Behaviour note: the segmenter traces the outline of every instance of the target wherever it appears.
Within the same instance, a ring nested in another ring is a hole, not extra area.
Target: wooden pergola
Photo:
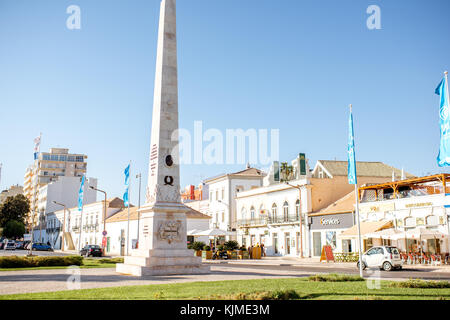
[[[395,181],[380,184],[358,187],[358,201],[361,201],[361,193],[364,191],[373,190],[375,193],[375,198],[378,199],[378,192],[381,190],[392,189],[393,193],[394,199],[397,198],[400,188],[404,187],[408,187],[411,189],[416,189],[426,183],[434,182],[442,184],[442,193],[447,193],[446,185],[448,180],[450,183],[450,174],[439,174],[417,178]]]

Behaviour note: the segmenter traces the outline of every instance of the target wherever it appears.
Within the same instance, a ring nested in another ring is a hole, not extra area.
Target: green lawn
[[[115,263],[100,263],[98,259],[84,258],[83,261],[83,265],[78,267],[83,268],[115,268]],[[39,267],[19,268],[0,268],[0,272],[3,271],[14,271],[35,270],[56,269],[65,269],[70,267],[68,266],[47,266],[43,267]]]
[[[381,290],[368,289],[365,281],[327,282],[309,281],[305,278],[290,278],[288,279],[272,279],[202,282],[155,285],[132,286],[108,288],[38,293],[27,294],[7,295],[0,296],[0,299],[30,299],[53,300],[57,299],[70,300],[84,299],[91,300],[117,299],[124,300],[147,300],[168,299],[172,300],[187,299],[199,299],[203,300],[212,299],[240,299],[253,293],[294,290],[301,299],[340,300],[346,299],[353,300],[362,300],[366,299],[375,300],[381,299],[394,300],[423,300],[450,299],[450,288],[438,289],[396,288],[389,287],[389,281],[381,281]]]

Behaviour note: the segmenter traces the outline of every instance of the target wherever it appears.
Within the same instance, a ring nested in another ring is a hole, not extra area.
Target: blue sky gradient
[[[195,120],[202,120],[204,128],[231,129],[280,129],[280,159],[290,161],[300,152],[305,152],[312,166],[319,159],[346,160],[348,105],[353,103],[356,156],[358,161],[382,161],[417,175],[446,171],[437,166],[436,159],[439,147],[438,97],[433,93],[450,63],[449,18],[450,2],[446,0],[423,1],[243,0],[177,0],[180,127],[192,130]],[[22,183],[26,167],[32,163],[33,139],[42,132],[41,152],[53,147],[67,147],[72,152],[88,154],[88,175],[99,178],[99,187],[107,190],[110,196],[123,196],[123,170],[131,159],[131,176],[142,171],[144,187],[147,179],[159,8],[160,0],[42,0],[38,1],[0,0],[0,161],[3,165],[0,189]],[[242,169],[245,165],[183,165],[181,169],[181,187],[221,173]],[[73,3],[81,7],[81,30],[66,29],[66,8]],[[381,30],[368,30],[366,8],[373,3],[381,8]],[[133,203],[137,203],[136,180],[132,178],[130,196]]]

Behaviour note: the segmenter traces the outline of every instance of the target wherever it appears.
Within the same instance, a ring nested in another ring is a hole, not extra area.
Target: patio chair
[[[431,264],[434,265],[441,265],[441,259],[439,255],[431,255]]]
[[[410,264],[414,264],[415,262],[415,257],[410,253],[409,255],[408,253],[408,259],[407,261],[409,261],[406,263]]]

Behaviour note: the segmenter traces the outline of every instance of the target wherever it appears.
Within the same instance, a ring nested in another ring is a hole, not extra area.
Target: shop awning
[[[360,225],[360,230],[361,236],[366,236],[364,235],[372,233],[376,232],[393,227],[393,223],[390,221],[377,221],[373,222],[361,222]],[[356,223],[355,225],[345,231],[338,236],[341,238],[351,238],[358,237],[358,231]]]

